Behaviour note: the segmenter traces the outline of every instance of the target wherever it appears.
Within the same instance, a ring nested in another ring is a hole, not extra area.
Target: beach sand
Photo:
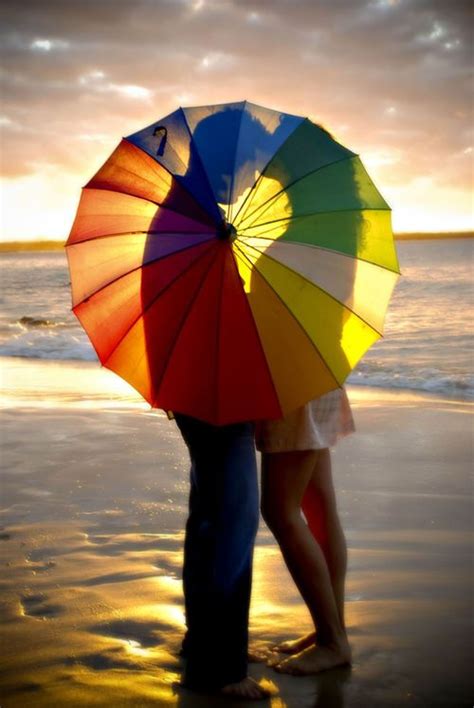
[[[3,375],[1,518],[0,541],[2,552],[1,603],[3,616],[1,669],[2,707],[111,706],[233,706],[233,701],[198,696],[179,688],[181,664],[177,655],[184,624],[180,573],[188,488],[188,455],[173,422],[144,404],[113,375],[92,363],[77,365],[4,358]],[[469,473],[472,462],[472,407],[465,403],[406,392],[356,387],[349,388],[358,433],[342,441],[334,451],[334,473],[341,516],[348,540],[347,622],[354,655],[353,668],[335,670],[313,678],[282,676],[263,664],[251,664],[250,674],[271,688],[273,695],[266,704],[274,708],[424,706],[472,706],[471,665],[472,657],[470,536],[471,518]],[[311,622],[271,536],[262,521],[256,546],[250,628],[252,644],[261,647],[311,630]]]

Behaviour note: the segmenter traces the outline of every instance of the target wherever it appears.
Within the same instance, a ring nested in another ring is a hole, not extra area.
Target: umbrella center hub
[[[219,225],[217,235],[219,239],[224,240],[234,241],[237,237],[237,232],[233,224],[229,223],[225,220]]]

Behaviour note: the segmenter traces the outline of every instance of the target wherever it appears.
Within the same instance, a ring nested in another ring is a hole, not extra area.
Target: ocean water
[[[397,247],[402,273],[392,299],[386,321],[384,338],[375,344],[359,364],[347,381],[353,384],[422,390],[462,399],[474,399],[474,282],[473,273],[474,239],[400,241]],[[70,310],[69,277],[65,254],[61,252],[16,252],[0,254],[1,281],[0,300],[0,355],[57,360],[96,360],[96,355],[86,335]]]

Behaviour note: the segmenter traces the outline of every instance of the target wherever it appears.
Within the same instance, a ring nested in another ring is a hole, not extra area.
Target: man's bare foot
[[[304,649],[314,644],[315,644],[316,634],[314,631],[295,640],[288,640],[272,646],[271,651],[282,653],[294,655],[300,652]]]
[[[347,639],[337,644],[322,646],[312,646],[308,647],[299,653],[289,657],[275,666],[275,670],[282,673],[286,673],[294,675],[309,675],[314,674],[351,663],[351,652]]]
[[[245,700],[261,700],[267,698],[271,695],[270,691],[260,685],[250,677],[248,677],[237,683],[229,684],[223,687],[221,691],[224,695]]]

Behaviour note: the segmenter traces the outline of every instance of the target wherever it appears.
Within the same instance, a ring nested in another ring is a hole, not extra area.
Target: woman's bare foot
[[[351,652],[347,639],[336,644],[323,646],[309,646],[298,654],[289,657],[275,666],[275,670],[282,673],[286,673],[294,675],[309,675],[314,674],[351,663]]]
[[[245,700],[261,700],[267,698],[271,695],[269,690],[260,685],[250,677],[248,677],[237,683],[229,684],[223,687],[221,691],[224,695]]]
[[[294,640],[288,640],[272,646],[271,651],[293,655],[298,653],[315,643],[316,637],[316,632],[312,632],[304,636]]]
[[[269,651],[267,648],[249,647],[248,652],[247,658],[249,663],[266,663],[269,657]]]

